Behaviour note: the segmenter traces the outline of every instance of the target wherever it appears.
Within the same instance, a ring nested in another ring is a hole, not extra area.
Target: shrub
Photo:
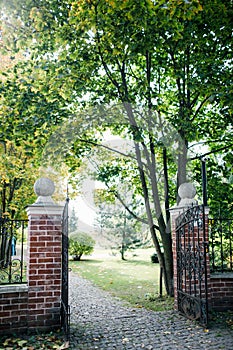
[[[89,235],[85,233],[79,232],[74,232],[70,234],[69,243],[69,252],[71,256],[72,254],[73,260],[78,261],[80,260],[83,254],[88,255],[93,252],[95,243],[95,240]]]
[[[159,263],[158,257],[156,253],[154,253],[151,257],[151,262],[154,263]]]

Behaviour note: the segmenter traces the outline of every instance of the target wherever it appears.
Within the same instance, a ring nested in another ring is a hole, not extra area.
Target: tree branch
[[[211,154],[220,152],[220,151],[228,149],[232,147],[233,147],[233,143],[227,146],[222,147],[218,149],[213,149],[215,150],[210,151],[198,156],[193,157],[188,159],[188,161],[191,161],[196,159],[200,159],[205,157]]]
[[[133,156],[129,154],[124,153],[116,149],[110,147],[106,145],[100,144],[96,142],[90,140],[80,139],[79,140],[79,141],[85,143],[90,144],[94,146],[101,147],[110,151],[131,159],[135,161],[136,161],[136,157]],[[144,164],[145,166],[147,165],[145,164]]]
[[[138,221],[143,223],[147,225],[149,225],[148,221],[144,219],[137,216],[126,204],[121,197],[118,192],[114,191],[109,190],[111,191],[120,202],[132,217],[133,217]],[[159,227],[157,225],[153,224],[154,229],[159,230]]]
[[[205,103],[207,102],[210,97],[210,95],[208,95],[208,97],[207,95],[199,105],[196,110],[193,116],[190,121],[193,121],[196,117]]]

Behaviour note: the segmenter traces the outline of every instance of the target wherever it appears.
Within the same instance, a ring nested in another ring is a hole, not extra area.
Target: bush
[[[81,257],[83,254],[88,255],[92,253],[94,249],[95,241],[92,237],[85,233],[79,232],[74,232],[70,234],[69,241],[69,252],[72,256],[74,261],[80,261]]]
[[[154,253],[151,257],[151,262],[154,263],[159,263],[158,257],[156,253]]]

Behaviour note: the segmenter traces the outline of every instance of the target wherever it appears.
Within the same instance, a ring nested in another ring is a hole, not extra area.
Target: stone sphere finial
[[[179,204],[180,207],[185,206],[189,206],[198,204],[197,203],[197,202],[194,198],[196,194],[196,190],[195,186],[191,183],[186,182],[186,183],[181,184],[178,190],[178,193],[181,199],[179,203]]]
[[[35,204],[39,205],[40,204],[54,204],[54,202],[51,197],[53,194],[55,190],[55,186],[53,181],[51,179],[44,177],[42,177],[37,180],[34,185],[34,190],[38,197],[38,198]]]

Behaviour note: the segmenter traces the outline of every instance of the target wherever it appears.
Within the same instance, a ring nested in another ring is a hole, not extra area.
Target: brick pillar
[[[46,193],[40,196],[35,204],[27,208],[29,221],[28,232],[28,265],[27,269],[28,277],[28,325],[29,329],[33,329],[48,330],[60,328],[60,309],[61,287],[61,219],[63,207],[56,205]],[[37,194],[41,194],[40,190],[35,191]]]

